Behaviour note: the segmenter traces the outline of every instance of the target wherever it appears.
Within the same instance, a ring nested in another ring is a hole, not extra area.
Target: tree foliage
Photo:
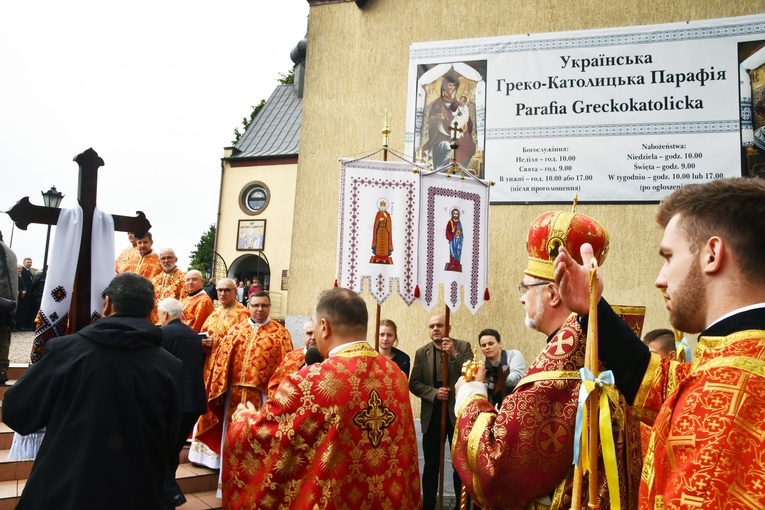
[[[235,128],[234,133],[234,140],[232,140],[231,145],[235,145],[237,143],[248,127],[266,103],[265,99],[262,99],[257,105],[252,107],[252,111],[250,112],[249,117],[243,117],[242,122],[242,130]],[[294,69],[290,69],[287,73],[279,73],[279,77],[277,80],[280,84],[287,85],[294,84]]]
[[[198,270],[204,275],[212,273],[212,269],[216,231],[215,225],[210,225],[207,231],[203,233],[199,241],[196,245],[195,249],[190,255],[190,263],[189,270],[194,269]]]
[[[261,101],[257,105],[252,107],[252,110],[249,116],[242,119],[242,131],[239,130],[239,128],[235,128],[234,133],[235,139],[230,143],[233,145],[237,143],[250,124],[254,119],[265,104],[265,99],[261,99]]]
[[[294,68],[288,71],[288,73],[279,73],[279,77],[278,82],[281,84],[286,85],[290,85],[294,84]]]

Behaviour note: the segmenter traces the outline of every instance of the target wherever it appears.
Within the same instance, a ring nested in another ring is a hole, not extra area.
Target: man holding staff
[[[454,411],[454,386],[459,378],[463,363],[473,359],[473,353],[468,342],[449,338],[450,327],[446,323],[446,317],[441,314],[429,318],[428,327],[431,342],[416,351],[409,386],[410,391],[421,399],[421,424],[423,435],[422,441],[424,464],[422,479],[423,501],[423,510],[431,510],[435,508],[439,483],[440,459],[446,440],[451,445],[454,429],[455,418]],[[441,435],[442,405],[447,405],[445,429],[445,437]],[[455,493],[459,496],[461,485],[457,472],[453,471]],[[448,370],[444,379],[444,366]]]
[[[592,243],[598,262],[603,263],[609,247],[607,232],[598,222],[582,214],[552,211],[538,216],[530,228],[527,241],[528,264],[519,290],[526,314],[526,326],[547,336],[547,346],[531,365],[512,393],[505,397],[497,411],[488,399],[484,379],[485,369],[481,365],[474,382],[457,384],[456,412],[457,416],[453,454],[455,467],[476,501],[482,506],[516,509],[570,509],[573,479],[573,455],[578,397],[581,384],[579,371],[585,364],[585,334],[579,324],[579,317],[561,301],[559,290],[553,279],[553,260],[560,246],[576,252],[585,241]],[[612,387],[606,389],[609,398],[616,455],[614,460],[604,464],[602,458],[598,458],[600,475],[596,497],[601,509],[614,508],[617,501],[622,509],[634,509],[637,502],[637,487],[641,466],[640,437],[637,423],[630,418],[623,398]],[[618,472],[618,486],[611,492],[603,475],[604,468]]]
[[[663,292],[673,328],[700,335],[693,363],[678,363],[650,353],[648,348],[611,310],[604,298],[598,302],[599,355],[602,363],[614,373],[616,384],[642,421],[653,427],[640,485],[640,508],[765,508],[765,413],[765,220],[765,181],[760,179],[734,178],[684,186],[660,204],[656,219],[665,230],[658,252],[665,261],[654,284]],[[578,250],[562,248],[555,261],[555,277],[566,305],[580,313],[588,313],[587,267],[594,251],[587,243]]]

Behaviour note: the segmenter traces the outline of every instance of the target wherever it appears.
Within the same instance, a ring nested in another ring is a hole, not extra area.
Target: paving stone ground
[[[29,363],[31,349],[34,337],[34,332],[12,332],[11,343],[9,357],[10,363]]]

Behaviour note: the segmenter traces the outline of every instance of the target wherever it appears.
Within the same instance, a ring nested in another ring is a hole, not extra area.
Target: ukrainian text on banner
[[[398,293],[407,304],[411,305],[415,298],[418,225],[419,209],[419,174],[414,172],[415,166],[407,163],[366,160],[345,160],[341,161],[340,203],[338,229],[338,285],[361,294],[366,280],[370,292],[378,304],[382,304],[392,293],[392,282],[396,281]]]
[[[468,177],[464,179],[438,172],[422,176],[418,275],[419,299],[429,311],[438,299],[439,284],[443,284],[445,304],[455,312],[463,302],[474,314],[486,300],[488,256],[489,183]]]
[[[765,141],[765,115],[764,82],[749,65],[763,60],[757,56],[765,46],[765,15],[648,26],[418,43],[411,45],[407,115],[406,152],[416,160],[440,166],[448,143],[448,127],[457,122],[460,151],[457,161],[480,177],[496,182],[491,199],[496,203],[541,202],[567,202],[576,193],[582,202],[639,202],[660,200],[682,185],[726,177],[757,174],[758,165],[765,167],[765,152],[756,153],[757,128]],[[739,93],[744,84],[752,83],[750,94]]]

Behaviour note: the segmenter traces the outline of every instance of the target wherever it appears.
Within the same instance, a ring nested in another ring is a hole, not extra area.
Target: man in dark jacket
[[[46,345],[43,356],[6,392],[3,402],[3,421],[16,432],[27,434],[46,427],[45,435],[17,508],[22,509],[73,509],[96,508],[125,509],[163,509],[164,501],[162,488],[165,466],[175,449],[181,413],[181,378],[182,362],[161,348],[162,331],[147,320],[153,308],[154,290],[148,279],[135,273],[123,273],[114,278],[105,291],[104,317],[74,334],[52,339]]]
[[[166,505],[173,507],[182,505],[186,500],[175,479],[175,475],[179,462],[179,455],[198,418],[206,412],[206,395],[203,375],[204,359],[201,338],[196,332],[181,321],[183,306],[176,298],[165,298],[158,303],[158,318],[162,328],[162,347],[183,362],[182,413],[180,430],[175,444],[176,453],[167,465],[164,488]]]
[[[34,331],[34,323],[35,317],[31,316],[34,304],[33,289],[33,274],[31,270],[32,262],[32,258],[25,258],[21,267],[21,277],[24,283],[24,287],[26,291],[24,298],[19,304],[20,317],[21,321],[16,328],[21,331]]]

